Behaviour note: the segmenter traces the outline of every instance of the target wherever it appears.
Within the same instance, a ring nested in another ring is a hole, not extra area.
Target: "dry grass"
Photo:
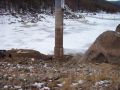
[[[85,66],[89,66],[89,70],[88,71],[84,71],[83,69],[83,72],[77,73],[77,71],[76,71],[69,73],[67,78],[65,79],[64,80],[65,83],[61,90],[94,90],[93,87],[94,86],[96,82],[104,81],[108,81],[109,85],[110,86],[106,87],[107,89],[102,88],[104,89],[102,90],[119,90],[118,88],[116,89],[114,88],[119,87],[120,83],[120,73],[118,69],[118,66],[108,64],[102,63],[104,64],[98,64],[100,65],[90,64]],[[81,85],[79,82],[76,86],[72,86],[72,83],[75,83],[79,81],[79,80],[83,80],[84,81]],[[100,88],[96,86],[97,89],[95,90],[99,90]],[[88,72],[90,73],[85,73]]]
[[[13,84],[15,82],[15,84],[19,85],[21,83],[17,83],[19,82],[23,83],[21,86],[23,86],[24,85],[24,82],[28,84],[26,85],[31,85],[35,83],[35,82],[42,83],[40,82],[45,82],[45,85],[51,89],[49,90],[115,90],[119,90],[120,82],[120,66],[113,65],[109,64],[101,63],[103,64],[95,64],[81,63],[80,59],[81,59],[82,56],[80,55],[76,55],[74,56],[66,56],[65,60],[60,62],[54,61],[48,60],[50,61],[39,61],[34,63],[34,62],[29,63],[31,64],[20,64],[21,68],[17,67],[17,66],[15,62],[13,63],[15,64],[10,66],[6,63],[4,66],[3,64],[4,68],[1,66],[0,67],[1,73],[4,77],[5,72],[6,74],[8,69],[9,72],[8,75],[8,79],[10,74],[11,78],[15,73],[16,77],[14,78],[13,76],[14,82],[8,82]],[[105,87],[105,85],[103,85],[102,89],[100,89],[99,85],[97,86],[96,87],[96,82],[104,81],[105,80],[109,81],[108,87]],[[21,78],[20,75],[20,74],[24,74],[24,78],[23,75]],[[29,69],[30,66],[34,67],[32,68],[34,69]],[[13,67],[14,66],[16,66],[12,71],[11,70]],[[59,87],[58,84],[62,84],[63,85]],[[24,89],[23,87],[23,90],[31,90],[29,89]],[[21,79],[19,81],[18,78],[19,76],[20,78]],[[3,84],[3,82],[7,83],[5,81],[1,81]],[[30,60],[29,60],[25,62],[30,62]],[[26,81],[23,81],[25,77]],[[36,88],[34,86],[34,88],[33,90]],[[2,63],[1,65],[4,63],[0,62]],[[11,68],[10,71],[9,68],[10,68]],[[33,75],[31,76],[29,76],[29,75]],[[4,72],[2,71],[5,70]],[[5,80],[8,81],[10,80]],[[6,69],[5,67],[6,65]],[[28,75],[27,77],[27,73]],[[22,78],[22,82],[21,80]],[[16,74],[17,73],[19,74]],[[49,81],[50,80],[52,81]]]

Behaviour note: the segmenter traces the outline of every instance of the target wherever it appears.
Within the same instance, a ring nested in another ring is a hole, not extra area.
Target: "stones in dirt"
[[[116,29],[116,31],[107,31],[102,33],[95,41],[87,51],[83,57],[83,59],[82,57],[83,61],[88,62],[92,62],[103,63],[101,62],[105,63],[118,64],[120,64],[120,32],[119,34],[120,30],[120,25],[118,25]]]

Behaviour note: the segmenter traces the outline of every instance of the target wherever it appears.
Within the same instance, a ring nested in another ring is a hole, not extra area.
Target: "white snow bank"
[[[42,21],[40,21],[37,23],[26,23],[22,24],[20,23],[16,23],[8,24],[10,19],[10,21],[17,21],[19,18],[16,20],[15,18],[8,16],[0,16],[0,40],[1,46],[0,44],[0,49],[4,49],[21,48],[32,49],[40,51],[42,53],[49,54],[53,53],[54,47],[54,18],[53,16],[41,15],[46,18],[44,19],[43,17]],[[120,23],[120,20],[112,20],[95,18],[88,16],[86,16],[86,20],[84,21],[83,19],[82,21],[78,19],[68,19],[64,20],[65,25],[64,28],[64,45],[65,53],[75,53],[82,52],[84,53],[88,48],[101,33],[108,30],[115,30],[116,26]],[[114,15],[116,15],[117,18],[120,18],[120,16],[118,13],[117,15],[115,14],[103,14],[106,16],[114,17]],[[98,14],[97,16],[99,16]]]

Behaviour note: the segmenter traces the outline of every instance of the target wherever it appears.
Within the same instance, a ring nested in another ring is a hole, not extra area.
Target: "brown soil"
[[[27,51],[25,50],[19,51],[21,50],[12,50],[14,51],[9,51],[9,54],[11,54],[11,57],[1,58],[0,61],[0,90],[101,90],[102,87],[102,90],[119,90],[120,88],[120,67],[116,65],[104,64],[105,63],[99,64],[90,64],[81,63],[81,58],[82,56],[78,54],[76,55],[66,55],[64,59],[65,60],[60,61],[52,59],[51,60],[52,56],[48,55],[44,55],[38,52],[34,51],[33,50],[34,54],[32,54],[30,53],[32,51],[27,49],[31,55],[25,55],[25,52],[24,53],[22,51]],[[44,56],[44,58],[38,58],[40,54]],[[103,82],[104,83],[99,83],[99,82]],[[21,54],[20,52],[21,52],[23,53]],[[17,55],[16,53],[17,51]],[[37,59],[36,57],[37,55]]]

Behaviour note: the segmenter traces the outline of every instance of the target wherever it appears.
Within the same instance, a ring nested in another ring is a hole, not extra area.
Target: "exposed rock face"
[[[107,32],[103,32],[96,40],[88,50],[83,57],[83,60],[89,62],[89,61],[92,62],[90,61],[97,62],[105,62],[113,64],[120,64],[120,34],[114,31],[105,31]],[[119,30],[120,32],[120,29]]]

